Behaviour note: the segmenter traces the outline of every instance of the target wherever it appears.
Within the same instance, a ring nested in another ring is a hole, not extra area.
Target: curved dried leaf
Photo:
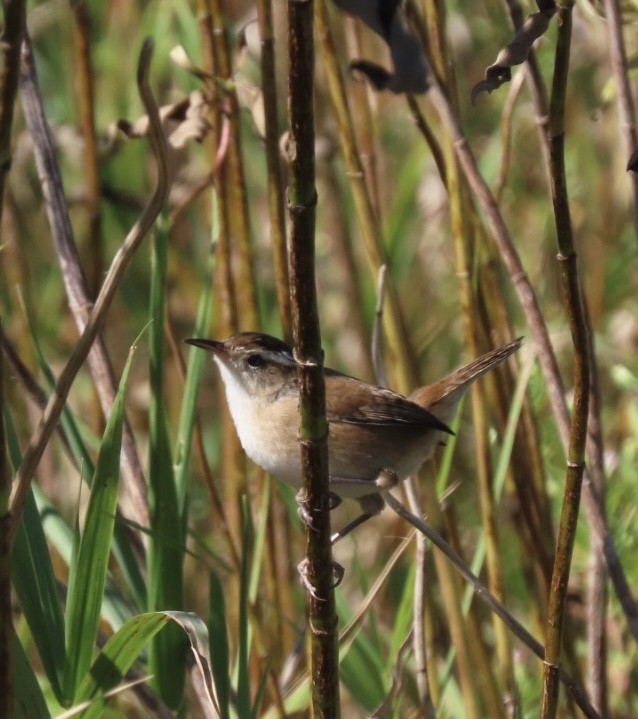
[[[200,142],[204,139],[210,129],[210,125],[207,119],[207,115],[209,110],[208,101],[201,91],[192,91],[189,96],[178,101],[161,107],[159,111],[160,117],[169,145],[175,149],[181,148],[189,141],[193,140]],[[118,150],[123,136],[129,139],[135,139],[145,137],[149,134],[149,119],[146,114],[133,121],[120,119],[112,123],[108,128],[106,146],[103,154],[111,154]]]
[[[477,84],[471,91],[471,100],[473,104],[477,96],[484,91],[489,93],[498,88],[503,84],[511,79],[511,72],[510,68],[514,65],[522,64],[527,58],[534,42],[547,31],[551,19],[555,12],[555,8],[552,3],[551,7],[528,16],[523,25],[514,36],[511,42],[499,51],[494,64],[488,67],[485,73],[485,79]]]

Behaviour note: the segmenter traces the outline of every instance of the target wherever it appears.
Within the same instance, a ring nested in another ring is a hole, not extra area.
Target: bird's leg
[[[374,481],[349,478],[330,477],[331,484],[343,487],[356,485],[357,486],[366,485],[371,488],[375,487],[377,491],[357,498],[361,508],[362,513],[343,528],[332,535],[331,540],[333,545],[369,519],[379,514],[383,509],[385,505],[383,498],[379,492],[389,490],[398,484],[399,480],[395,472],[389,469],[383,469]]]
[[[331,538],[331,542],[333,546],[359,526],[369,519],[377,515],[383,510],[385,503],[381,495],[377,493],[367,495],[357,498],[362,510],[362,513],[340,530],[332,534]]]
[[[374,480],[360,479],[356,478],[330,477],[330,484],[336,488],[357,487],[365,486],[377,490],[356,498],[363,512],[343,528],[331,536],[332,546],[369,519],[377,515],[383,510],[385,503],[380,492],[389,490],[398,484],[399,480],[395,472],[389,469],[383,469]],[[308,506],[305,490],[300,489],[296,496],[299,517],[304,524],[314,530],[312,511]],[[315,599],[319,599],[314,588],[308,577],[308,562],[305,558],[297,567],[302,583],[307,590]],[[333,561],[333,571],[335,575],[335,587],[339,586],[343,578],[345,571],[342,565]],[[341,503],[341,498],[338,491],[329,493],[330,502],[329,509],[333,509]]]

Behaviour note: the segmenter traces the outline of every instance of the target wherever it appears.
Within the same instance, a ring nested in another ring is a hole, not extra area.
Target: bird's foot
[[[297,570],[299,574],[301,582],[304,587],[313,598],[318,601],[325,601],[325,598],[319,596],[316,588],[309,579],[309,574],[308,570],[309,562],[307,558],[304,558],[297,566]],[[342,582],[345,572],[344,567],[338,563],[333,561],[332,566],[334,577],[333,589],[334,588],[338,587]]]
[[[300,519],[304,525],[317,532],[314,522],[313,515],[317,510],[309,506],[309,502],[304,488],[302,488],[296,493],[297,512]],[[328,497],[328,510],[331,511],[341,504],[342,500],[335,492],[329,492]]]

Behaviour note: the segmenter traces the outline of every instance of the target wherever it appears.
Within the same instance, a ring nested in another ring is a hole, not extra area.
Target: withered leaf
[[[523,25],[516,33],[510,43],[499,51],[495,63],[487,68],[484,80],[475,85],[471,93],[471,102],[475,102],[477,96],[484,91],[489,93],[498,88],[503,84],[511,79],[511,66],[521,64],[527,59],[534,42],[547,31],[550,21],[556,10],[554,4],[544,3],[544,9],[527,17]]]

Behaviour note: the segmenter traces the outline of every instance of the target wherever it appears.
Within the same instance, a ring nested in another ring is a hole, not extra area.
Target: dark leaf
[[[395,93],[424,93],[429,89],[427,61],[419,40],[409,27],[407,20],[398,0],[334,0],[335,4],[342,10],[357,17],[388,44],[395,72],[390,73],[372,61],[358,60],[350,64],[351,69],[363,72],[376,90],[389,90]]]

